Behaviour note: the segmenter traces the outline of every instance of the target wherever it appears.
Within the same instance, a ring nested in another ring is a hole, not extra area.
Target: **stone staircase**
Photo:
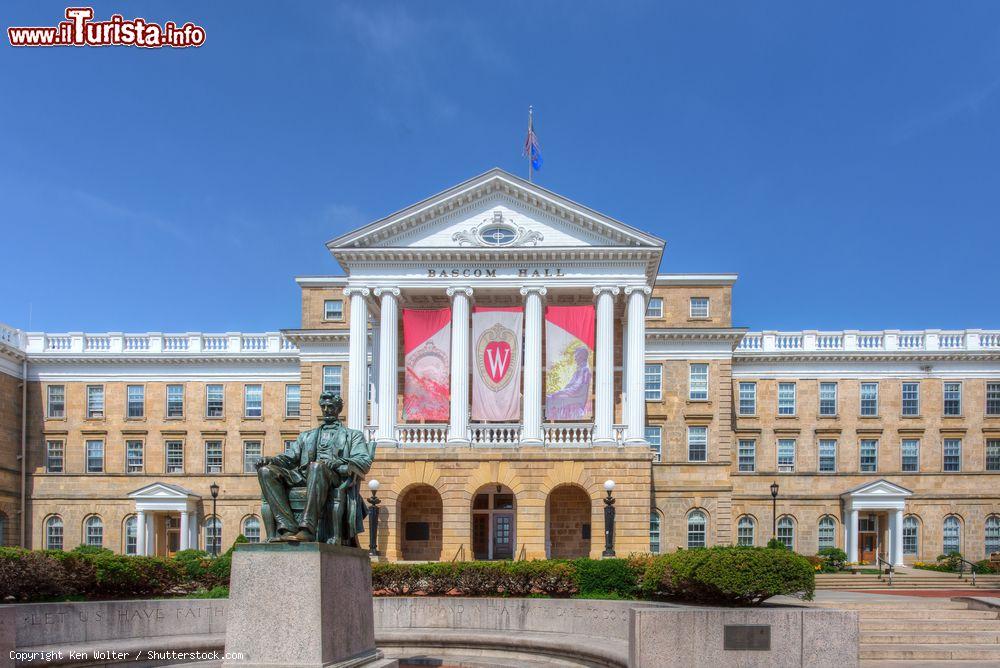
[[[911,668],[938,666],[1000,666],[1000,607],[990,609],[986,605],[955,599],[909,596],[898,596],[899,601],[828,601],[820,606],[858,610],[860,626],[860,657],[863,668],[889,668],[905,666]]]
[[[902,590],[935,589],[964,590],[968,589],[985,590],[1000,590],[1000,574],[977,574],[974,586],[971,574],[960,575],[953,573],[944,573],[912,568],[898,568],[893,576],[893,585],[889,587],[887,575],[882,575],[881,580],[878,575],[858,572],[847,572],[830,574],[816,573],[816,588],[828,590]]]

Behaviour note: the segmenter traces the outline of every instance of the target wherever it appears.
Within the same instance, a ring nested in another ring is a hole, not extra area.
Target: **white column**
[[[348,389],[347,404],[348,408],[347,425],[353,429],[364,430],[366,418],[367,398],[367,339],[368,309],[366,299],[371,292],[366,288],[355,287],[344,288],[344,295],[350,298],[349,360],[348,375]]]
[[[859,510],[853,508],[850,513],[850,524],[848,530],[848,561],[856,564],[859,560],[859,547],[858,543],[859,539],[858,534]]]
[[[398,360],[399,314],[398,299],[401,291],[397,288],[375,288],[375,295],[380,298],[380,348],[378,420],[376,438],[379,445],[396,446],[396,429],[398,386]]]
[[[450,375],[450,421],[448,439],[449,445],[466,445],[470,443],[468,431],[469,412],[470,340],[471,336],[470,325],[470,301],[474,291],[469,287],[449,287],[446,291],[452,302]]]
[[[198,549],[199,541],[199,523],[197,513],[193,511],[190,514],[190,520],[189,524],[190,526],[189,545],[190,549]]]
[[[615,297],[621,291],[616,286],[598,286],[593,288],[596,299],[595,384],[594,443],[598,445],[610,445],[615,443],[613,430],[614,416],[614,317]]]
[[[894,537],[893,544],[894,551],[891,559],[893,564],[901,566],[904,562],[903,541],[903,528],[904,524],[903,509],[897,509],[894,514],[894,526],[893,533]]]
[[[628,347],[625,363],[627,370],[627,386],[626,393],[628,398],[625,433],[626,432],[625,444],[646,446],[645,433],[644,365],[645,361],[645,314],[648,295],[652,292],[649,286],[629,286],[624,289],[627,300]]]
[[[180,543],[180,549],[183,550],[189,549],[190,532],[189,523],[189,513],[186,509],[180,512],[180,533],[179,537]]]
[[[525,297],[525,333],[523,357],[523,381],[524,385],[523,400],[521,445],[539,445],[543,444],[542,431],[542,338],[543,316],[543,298],[548,291],[545,287],[532,286],[520,288],[520,294]]]
[[[142,556],[146,556],[146,514],[144,510],[138,510],[137,515],[136,537],[137,545],[137,555]]]
[[[371,395],[369,415],[377,418],[379,411],[378,407],[380,394],[379,381],[380,357],[380,320],[372,320],[371,360],[370,371],[368,379],[369,389]]]
[[[147,518],[145,525],[145,555],[155,555],[156,551],[155,542],[155,513],[151,513]]]

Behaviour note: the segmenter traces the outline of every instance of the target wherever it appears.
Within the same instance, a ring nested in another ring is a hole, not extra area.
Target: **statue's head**
[[[331,422],[337,419],[343,408],[343,401],[340,395],[329,391],[325,391],[320,394],[319,405],[325,422]]]

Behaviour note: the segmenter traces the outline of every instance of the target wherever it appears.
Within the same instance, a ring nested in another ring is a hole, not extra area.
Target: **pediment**
[[[129,498],[147,500],[185,500],[191,498],[200,498],[200,496],[189,490],[180,486],[166,483],[153,483],[129,493]]]
[[[884,479],[880,479],[857,487],[845,492],[842,496],[854,498],[865,497],[888,497],[909,496],[913,493],[905,488],[890,482]]]
[[[329,242],[327,246],[340,261],[353,250],[408,249],[419,251],[434,249],[473,248],[485,251],[533,248],[606,248],[662,250],[664,241],[499,169],[495,169]],[[483,231],[501,229],[503,233],[484,238]]]

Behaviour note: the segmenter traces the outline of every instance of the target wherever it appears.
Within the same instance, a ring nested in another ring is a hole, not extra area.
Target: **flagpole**
[[[528,181],[532,183],[532,159],[530,146],[527,152]],[[530,138],[533,128],[533,106],[529,104],[529,118],[528,137]]]

